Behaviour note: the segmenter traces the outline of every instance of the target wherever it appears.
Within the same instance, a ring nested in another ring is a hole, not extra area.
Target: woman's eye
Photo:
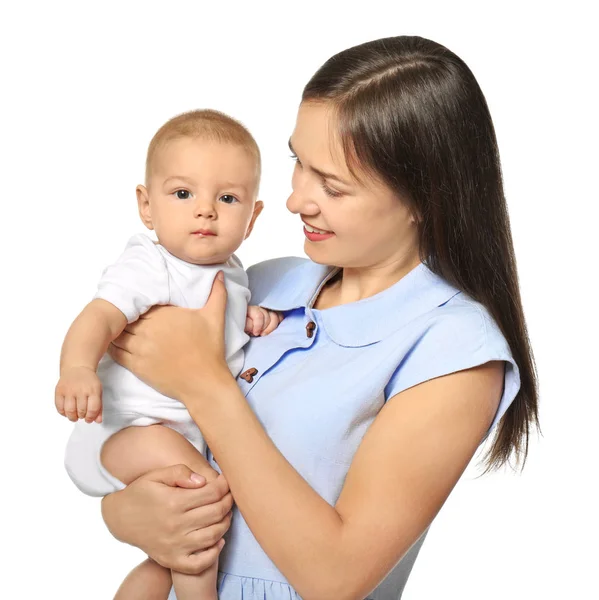
[[[330,188],[326,185],[327,184],[323,182],[322,181],[321,186],[326,195],[337,198],[342,196],[344,194]]]
[[[291,154],[290,156],[299,166],[303,166],[301,164],[301,162],[298,157],[294,154]]]
[[[224,195],[220,197],[220,200],[227,204],[232,204],[239,201],[232,195]]]
[[[190,195],[191,195],[189,191],[187,190],[182,189],[176,191],[175,194],[176,197],[181,200],[185,200],[189,199]]]

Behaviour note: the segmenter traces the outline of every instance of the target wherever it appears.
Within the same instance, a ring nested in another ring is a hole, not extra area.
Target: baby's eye
[[[224,202],[224,203],[231,204],[238,202],[237,198],[231,195],[224,195],[220,197],[220,200]]]
[[[189,191],[184,189],[183,189],[175,191],[175,195],[176,197],[181,200],[185,200],[189,199],[190,195],[191,195]]]

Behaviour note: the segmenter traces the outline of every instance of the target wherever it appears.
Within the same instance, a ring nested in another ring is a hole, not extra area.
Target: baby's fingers
[[[251,317],[247,316],[246,315],[245,333],[250,334],[252,334],[253,328],[253,321]]]
[[[260,307],[260,310],[254,318],[254,322],[253,335],[258,337],[264,330],[268,326],[270,317],[268,312]]]
[[[88,403],[88,398],[87,394],[83,393],[79,393],[77,396],[76,405],[77,415],[78,419],[82,419],[86,416]]]
[[[61,416],[66,416],[65,411],[65,399],[63,395],[59,393],[55,393],[55,406],[59,414],[63,415]]]
[[[85,422],[90,423],[97,419],[100,415],[101,407],[101,397],[95,394],[88,397],[87,406],[87,411],[85,415]]]
[[[258,307],[254,307],[251,312],[251,316],[247,315],[246,324],[248,321],[252,324],[245,331],[250,335],[255,336],[259,336],[264,326],[264,312]]]
[[[263,330],[261,335],[265,336],[273,332],[278,326],[283,319],[283,314],[278,312],[272,311],[268,311],[268,323],[264,330]]]
[[[77,413],[77,397],[69,395],[65,397],[64,406],[64,411],[66,416],[70,421],[74,422],[78,420]]]

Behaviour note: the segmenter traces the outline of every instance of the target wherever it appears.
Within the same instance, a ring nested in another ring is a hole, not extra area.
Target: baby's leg
[[[168,597],[172,584],[171,572],[154,561],[150,558],[148,558],[130,572],[119,588],[113,600],[163,600]]]
[[[127,485],[142,475],[152,470],[178,464],[184,464],[197,473],[205,477],[208,482],[217,478],[218,474],[209,464],[201,453],[182,435],[170,428],[162,425],[151,425],[147,426],[132,426],[121,430],[113,435],[104,443],[101,454],[101,461],[105,468],[114,476]]]
[[[205,477],[209,483],[219,475],[188,440],[177,432],[165,426],[159,425],[140,427],[128,427],[116,433],[105,442],[101,454],[102,465],[114,476],[127,485],[148,471],[176,464],[184,464],[197,473]],[[191,576],[171,570],[173,583],[178,600],[217,600],[216,584],[218,567],[218,561],[211,568],[198,575]],[[117,600],[127,600],[141,597],[133,595],[123,595]],[[140,578],[136,578],[139,590]],[[164,600],[168,596],[167,590]]]

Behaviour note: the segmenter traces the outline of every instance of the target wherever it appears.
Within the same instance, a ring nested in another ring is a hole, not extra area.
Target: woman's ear
[[[409,213],[410,215],[409,220],[411,224],[414,224],[419,225],[421,222],[421,218],[417,211],[414,209],[410,209]]]
[[[148,191],[146,187],[142,185],[138,185],[136,188],[136,193],[138,205],[139,214],[141,219],[144,224],[148,229],[153,230],[154,228],[152,221],[151,214],[149,199],[149,195]]]
[[[258,216],[262,211],[264,207],[264,203],[258,199],[255,204],[253,213],[245,235],[244,240],[248,238],[253,228],[255,222]]]

